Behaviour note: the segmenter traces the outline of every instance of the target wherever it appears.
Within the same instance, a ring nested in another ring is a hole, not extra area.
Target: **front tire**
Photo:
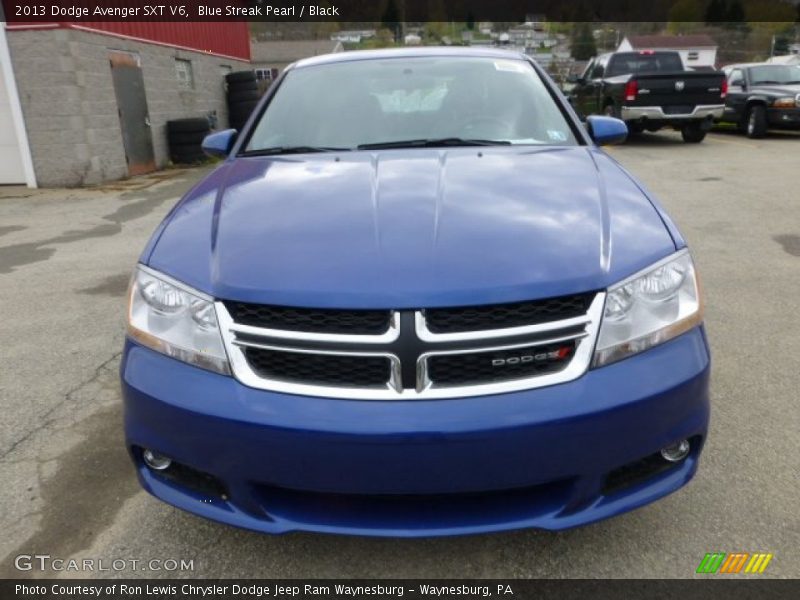
[[[750,108],[747,116],[746,125],[746,134],[749,138],[754,139],[762,138],[766,135],[767,129],[767,117],[765,107],[761,105],[755,105]]]
[[[684,142],[689,143],[699,143],[703,141],[707,132],[699,123],[692,123],[683,126],[681,130],[681,134]]]

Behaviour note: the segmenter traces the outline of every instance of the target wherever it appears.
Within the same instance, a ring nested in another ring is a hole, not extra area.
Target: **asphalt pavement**
[[[204,174],[204,169],[177,170],[90,189],[52,190],[0,188],[0,501],[0,577],[422,577],[665,577],[690,578],[706,552],[767,552],[775,555],[762,577],[800,577],[800,302],[800,134],[778,133],[758,141],[719,131],[697,146],[681,143],[679,134],[659,132],[608,150],[658,196],[690,243],[702,280],[706,301],[706,319],[713,355],[711,430],[697,477],[683,490],[644,508],[594,525],[558,533],[532,531],[441,539],[377,539],[296,533],[273,537],[213,523],[163,504],[140,490],[123,446],[117,369],[124,333],[125,290],[132,267],[151,232],[180,195]],[[95,571],[16,570],[14,559],[22,554],[94,560]],[[191,570],[168,571],[169,560],[193,561]],[[114,560],[125,561],[124,569],[96,570]]]

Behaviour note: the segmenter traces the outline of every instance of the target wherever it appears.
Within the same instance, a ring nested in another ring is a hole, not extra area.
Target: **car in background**
[[[685,142],[698,143],[702,141],[716,118],[721,117],[726,92],[724,75],[716,71],[685,70],[679,52],[644,50],[640,51],[607,53],[591,59],[582,76],[567,80],[575,84],[569,95],[572,103],[580,115],[602,114],[619,118],[625,121],[631,133],[654,132],[668,126],[680,131]]]
[[[494,49],[419,48],[350,52],[305,59],[288,68],[270,88],[243,131],[226,130],[207,137],[203,148],[224,160],[183,198],[164,220],[139,258],[129,292],[128,327],[121,372],[127,445],[143,487],[169,504],[221,522],[275,534],[292,530],[383,536],[439,536],[525,528],[564,529],[604,519],[655,501],[685,485],[696,472],[708,428],[710,363],[697,272],[684,239],[653,196],[598,145],[624,140],[628,130],[620,120],[596,115],[581,123],[545,72],[524,54]]]
[[[749,63],[729,65],[723,68],[728,84],[728,93],[722,115],[717,121],[736,124],[741,131],[751,138],[763,138],[770,128],[781,129],[800,129],[800,65],[791,64]]]

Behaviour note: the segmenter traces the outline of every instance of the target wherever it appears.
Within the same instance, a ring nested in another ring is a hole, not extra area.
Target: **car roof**
[[[752,62],[750,63],[741,63],[725,65],[723,68],[727,69],[742,68],[747,68],[759,66],[777,66],[772,63],[760,62]]]
[[[397,48],[351,51],[320,55],[299,60],[293,64],[291,68],[297,68],[327,64],[366,60],[377,60],[393,58],[440,57],[472,57],[495,58],[518,60],[527,60],[526,55],[521,52],[501,49],[480,47],[480,48],[449,46],[431,46],[429,47]]]

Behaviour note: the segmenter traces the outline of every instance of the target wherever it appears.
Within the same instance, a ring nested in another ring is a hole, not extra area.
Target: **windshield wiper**
[[[312,153],[350,151],[352,148],[338,147],[312,146],[278,146],[273,147],[250,150],[240,153],[240,156],[261,156]]]
[[[372,150],[402,148],[437,147],[456,146],[483,146],[510,145],[511,141],[502,140],[467,139],[455,137],[447,138],[432,138],[392,141],[386,142],[362,144],[356,147],[359,150]]]

